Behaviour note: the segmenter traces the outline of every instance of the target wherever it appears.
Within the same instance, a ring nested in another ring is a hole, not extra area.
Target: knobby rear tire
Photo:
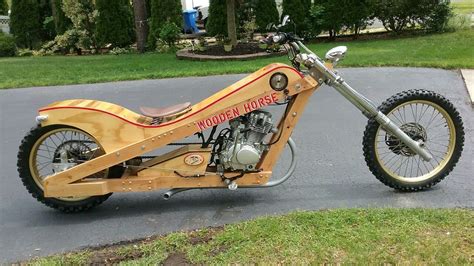
[[[67,129],[73,129],[75,128],[64,126],[52,126],[42,127],[38,125],[38,126],[32,128],[23,139],[20,145],[17,157],[17,167],[20,178],[23,184],[31,195],[40,202],[47,206],[66,213],[75,213],[88,210],[102,203],[110,197],[112,193],[104,195],[87,197],[87,198],[76,201],[61,200],[60,198],[55,198],[45,197],[43,190],[35,181],[30,168],[30,154],[32,151],[36,142],[44,135],[53,130],[62,128]]]

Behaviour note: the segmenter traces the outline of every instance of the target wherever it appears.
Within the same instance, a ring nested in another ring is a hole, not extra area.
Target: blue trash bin
[[[196,25],[197,10],[186,10],[184,12],[183,10],[184,28],[185,33],[190,33],[188,32],[194,33],[198,33],[199,31]]]

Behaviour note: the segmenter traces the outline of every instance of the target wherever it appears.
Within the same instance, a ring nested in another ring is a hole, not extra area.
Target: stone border
[[[286,51],[282,51],[275,53],[271,53],[263,52],[252,54],[238,55],[220,56],[204,55],[192,53],[191,49],[183,49],[176,52],[176,57],[181,60],[207,61],[239,61],[250,60],[260,58],[265,58],[284,55],[286,54]]]
[[[461,73],[463,80],[464,78],[465,85],[467,89],[468,93],[470,97],[471,104],[474,105],[474,69],[461,69]]]

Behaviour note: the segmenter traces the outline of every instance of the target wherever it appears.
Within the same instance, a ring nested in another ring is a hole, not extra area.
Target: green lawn
[[[148,265],[166,263],[176,264],[180,263],[213,264],[225,265],[234,264],[271,264],[335,264],[380,265],[384,264],[437,265],[465,265],[474,263],[474,211],[455,209],[342,209],[316,212],[299,212],[277,217],[267,217],[217,228],[208,228],[190,232],[179,232],[164,236],[100,249],[88,250],[36,259],[27,263],[35,265],[73,265],[94,263],[99,264]]]
[[[474,13],[474,1],[470,0],[466,1],[458,2],[455,2],[451,3],[452,6],[455,13],[462,14],[470,14]]]
[[[9,58],[0,59],[0,88],[8,88],[103,82],[110,81],[146,79],[238,73],[252,72],[267,64],[276,61],[288,63],[286,57],[273,58],[249,61],[215,62],[201,62],[177,60],[173,54],[161,54],[152,53],[144,55],[132,54],[127,55],[77,56],[60,56]],[[361,66],[401,66],[434,67],[451,69],[456,68],[474,68],[474,50],[471,46],[474,42],[474,30],[464,30],[458,32],[415,37],[385,40],[375,40],[311,44],[309,47],[322,57],[326,51],[335,45],[346,45],[350,48],[346,58],[340,65],[348,67]]]

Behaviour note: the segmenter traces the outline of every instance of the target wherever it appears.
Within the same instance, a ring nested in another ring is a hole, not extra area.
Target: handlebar
[[[284,44],[288,42],[292,42],[303,41],[303,38],[301,38],[291,33],[288,33],[280,32],[273,35],[271,35],[267,37],[264,41],[266,43],[270,45],[273,44],[280,44],[280,45]]]

